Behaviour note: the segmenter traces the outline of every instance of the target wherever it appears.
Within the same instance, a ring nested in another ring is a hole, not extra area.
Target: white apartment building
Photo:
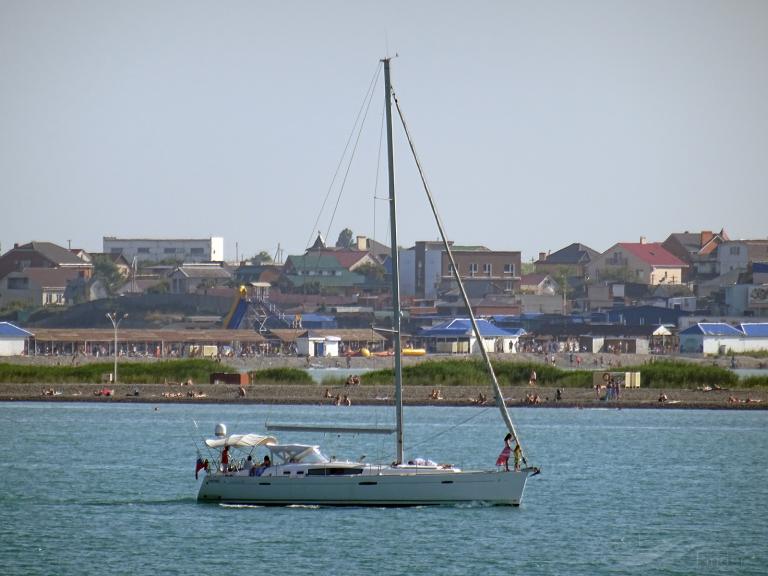
[[[223,249],[224,241],[222,237],[214,237],[198,239],[125,238],[103,237],[103,253],[121,253],[129,263],[135,258],[139,262],[157,262],[172,259],[183,262],[222,262],[224,258]]]

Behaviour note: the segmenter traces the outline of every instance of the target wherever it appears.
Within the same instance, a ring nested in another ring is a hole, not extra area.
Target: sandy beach
[[[54,385],[12,384],[0,384],[0,401],[62,401],[167,403],[171,402],[265,404],[334,404],[336,395],[348,395],[352,405],[387,405],[393,403],[394,386],[341,386],[331,387],[321,384],[299,385],[254,384],[245,388],[245,397],[241,396],[238,386],[225,384],[168,385],[164,384],[121,384],[107,388],[114,393],[108,396],[98,394],[104,387],[100,385],[68,383]],[[594,390],[581,388],[567,388],[562,390],[562,400],[555,401],[556,388],[520,386],[516,387],[504,387],[502,391],[508,406],[543,407],[581,407],[585,408],[606,407],[752,409],[768,409],[768,396],[764,390],[700,390],[643,388],[622,390],[620,400],[608,401],[597,398]],[[451,386],[440,389],[441,399],[430,399],[433,388],[422,386],[404,387],[404,404],[410,405],[455,406],[476,406],[481,407],[493,405],[493,399],[488,388],[479,386]],[[540,402],[533,404],[526,401],[526,395],[537,395]],[[488,398],[483,404],[476,401],[481,393]],[[667,402],[658,402],[662,392],[667,396]],[[331,398],[326,397],[326,389]]]
[[[253,384],[247,387],[243,398],[236,385],[199,383],[188,386],[173,384],[120,384],[109,387],[115,394],[106,396],[96,394],[104,386],[94,383],[24,384],[0,382],[0,401],[80,401],[165,403],[170,402],[288,404],[333,404],[335,396],[347,394],[353,405],[393,404],[394,387],[365,385],[329,387],[323,384]],[[508,406],[550,407],[605,407],[759,409],[768,409],[768,391],[761,389],[714,390],[643,388],[622,390],[619,401],[602,401],[591,388],[564,388],[560,402],[555,400],[556,391],[554,387],[509,386],[502,389],[503,394]],[[441,400],[430,399],[433,388],[428,386],[408,386],[406,381],[404,389],[404,403],[408,405],[465,406],[486,406],[494,404],[490,386],[446,386],[440,389]],[[347,368],[347,358],[313,358],[309,364],[306,358],[270,356],[242,359],[225,359],[221,370],[238,372],[285,366],[300,368]],[[641,365],[652,360],[648,355],[626,355],[616,356],[581,354],[583,368],[592,368],[602,359],[604,364]],[[349,369],[361,371],[392,367],[392,358],[349,358]],[[12,362],[21,364],[67,365],[72,359],[65,357],[16,357]],[[677,357],[686,361],[727,366],[727,358]],[[765,360],[739,357],[739,367],[763,369]],[[542,362],[542,355],[520,354],[511,359],[507,354],[503,359],[524,362]],[[567,354],[558,354],[555,359],[559,367],[568,369],[570,362]],[[422,358],[403,358],[404,365],[442,357],[434,355]],[[151,362],[155,359],[121,358],[119,362]],[[539,401],[536,405],[526,401],[526,395],[538,395]],[[80,357],[77,363],[106,360]],[[476,404],[481,393],[487,397],[485,404]],[[666,394],[667,402],[658,402],[662,393]],[[325,398],[326,387],[332,398]]]

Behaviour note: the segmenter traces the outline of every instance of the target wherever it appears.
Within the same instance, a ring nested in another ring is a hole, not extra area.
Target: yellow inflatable
[[[426,354],[426,350],[422,348],[406,348],[402,350],[402,355],[405,356],[421,356]]]
[[[366,348],[361,348],[360,351],[360,355],[366,358],[371,356],[371,352]]]

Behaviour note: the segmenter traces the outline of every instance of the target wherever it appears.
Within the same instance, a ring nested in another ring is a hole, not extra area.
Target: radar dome
[[[227,430],[226,425],[222,423],[218,423],[215,428],[215,436],[220,437],[225,437],[227,434]]]

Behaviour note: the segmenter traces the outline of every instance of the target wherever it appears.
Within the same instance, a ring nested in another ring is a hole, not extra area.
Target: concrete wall
[[[9,338],[0,338],[0,356],[15,356],[20,355],[24,352],[25,344],[25,339]]]

